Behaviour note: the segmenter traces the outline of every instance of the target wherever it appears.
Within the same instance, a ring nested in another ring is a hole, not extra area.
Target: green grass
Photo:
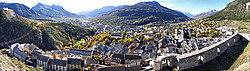
[[[238,45],[236,45],[231,48],[227,50],[222,54],[214,59],[200,66],[195,67],[190,69],[184,70],[187,71],[214,71],[229,70],[233,70],[235,69],[242,64],[249,62],[250,60],[249,61],[250,55],[250,42],[243,42]]]
[[[244,42],[243,44],[248,44],[241,55],[240,55],[237,59],[229,69],[230,70],[232,70],[238,67],[238,66],[247,62],[249,62],[249,59],[247,61],[247,57],[248,58],[250,58],[250,42],[246,43],[248,42]],[[239,46],[244,46],[242,45],[241,45]]]

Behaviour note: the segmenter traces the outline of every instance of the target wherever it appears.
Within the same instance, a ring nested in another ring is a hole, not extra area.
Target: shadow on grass
[[[218,71],[225,70],[229,70],[229,69],[235,62],[240,55],[241,55],[248,44],[248,42],[241,42],[240,44],[236,45],[235,45],[227,50],[219,56],[218,56],[214,59],[206,63],[205,63],[202,65],[195,67],[185,70],[183,71]]]

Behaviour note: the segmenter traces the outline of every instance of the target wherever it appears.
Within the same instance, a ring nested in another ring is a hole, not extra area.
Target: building
[[[45,68],[46,68],[48,63],[50,59],[48,56],[42,55],[38,54],[40,55],[37,55],[37,66],[41,66]]]
[[[18,48],[24,48],[22,47],[21,47],[19,43],[15,43],[17,44],[12,44],[10,47],[10,55],[12,55],[12,56],[17,58],[23,62],[25,62],[27,57],[29,57],[27,56],[29,55],[20,49]]]
[[[112,57],[113,58],[119,59],[117,60],[122,64],[131,64],[135,63],[136,64],[140,64],[138,63],[137,63],[139,59],[139,62],[141,58],[142,60],[142,57],[137,55],[133,55],[123,54],[113,54]]]
[[[67,61],[65,60],[56,59],[52,59],[52,63],[50,63],[51,65],[51,70],[60,71],[67,71]],[[48,62],[48,64],[49,64],[49,63]]]
[[[74,58],[68,58],[67,61],[67,70],[74,70],[81,71],[79,70],[83,71],[84,69],[84,61],[80,59]]]
[[[32,51],[30,55],[31,59],[37,59],[37,56],[41,54],[42,53],[37,50],[33,50],[35,51]]]
[[[12,51],[14,51],[14,56],[23,62],[25,62],[28,56],[28,54],[24,52],[17,48],[16,49]]]
[[[29,45],[29,44],[24,47],[25,52],[26,50],[29,55],[35,50],[39,49],[37,46],[32,44],[33,45]]]

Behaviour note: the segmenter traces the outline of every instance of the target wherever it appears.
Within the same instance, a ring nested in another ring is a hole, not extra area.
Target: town
[[[136,0],[130,1],[124,0],[106,1],[108,0],[86,1],[82,0],[74,1],[48,1],[32,0],[32,4],[28,1],[15,1],[3,0],[0,4],[0,71],[85,71],[208,71],[206,70],[215,71],[227,70],[238,71],[250,71],[250,42],[250,10],[249,12],[250,0],[227,0],[219,2],[211,0],[203,1],[187,0],[168,0],[164,1],[154,0]]]
[[[190,22],[174,23],[167,23],[167,25],[163,25],[164,23],[159,22],[151,23],[147,25],[137,26],[118,26],[114,27],[107,25],[98,23],[98,24],[93,23],[91,24],[82,24],[82,26],[93,28],[97,29],[96,35],[106,33],[108,33],[103,35],[109,35],[110,40],[106,37],[103,43],[95,44],[87,49],[85,50],[81,49],[77,49],[74,45],[70,45],[68,49],[60,50],[44,51],[35,45],[31,44],[22,44],[16,43],[9,46],[9,52],[6,52],[7,55],[15,57],[23,62],[28,65],[35,66],[33,67],[40,66],[45,70],[59,70],[63,71],[74,70],[87,70],[114,71],[112,70],[118,71],[117,69],[129,71],[150,70],[154,70],[155,62],[163,56],[175,55],[178,56],[191,53],[207,48],[212,45],[222,41],[231,36],[237,33],[238,28],[232,27],[218,26],[214,27],[213,23],[199,23],[202,25],[196,25],[197,21],[188,21]],[[93,43],[89,39],[95,38],[90,36],[89,38],[86,38],[80,41],[80,45],[86,43]]]

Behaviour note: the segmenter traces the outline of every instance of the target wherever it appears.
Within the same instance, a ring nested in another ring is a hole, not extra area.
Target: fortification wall
[[[125,71],[125,66],[108,66],[110,67],[106,67],[98,68],[97,71]]]
[[[139,70],[143,67],[139,65],[135,65],[135,66],[126,67],[125,70],[126,71],[141,71]]]
[[[234,44],[238,42],[240,37],[242,36],[238,34],[235,34],[231,36],[222,41],[212,45],[208,47],[206,47],[198,51],[195,51],[191,53],[180,55],[176,57],[178,61],[177,68],[180,70],[191,68],[199,65],[200,64],[205,63],[213,59],[217,56],[218,56],[229,48],[233,46]]]
[[[141,71],[139,70],[143,67],[139,65],[134,65],[132,66],[127,67],[125,66],[113,66],[105,67],[97,68],[97,71]]]
[[[190,68],[194,66],[198,66],[198,61],[197,57],[198,59],[198,55],[195,55],[191,56],[177,60],[179,61],[177,68],[180,69],[185,69]]]

